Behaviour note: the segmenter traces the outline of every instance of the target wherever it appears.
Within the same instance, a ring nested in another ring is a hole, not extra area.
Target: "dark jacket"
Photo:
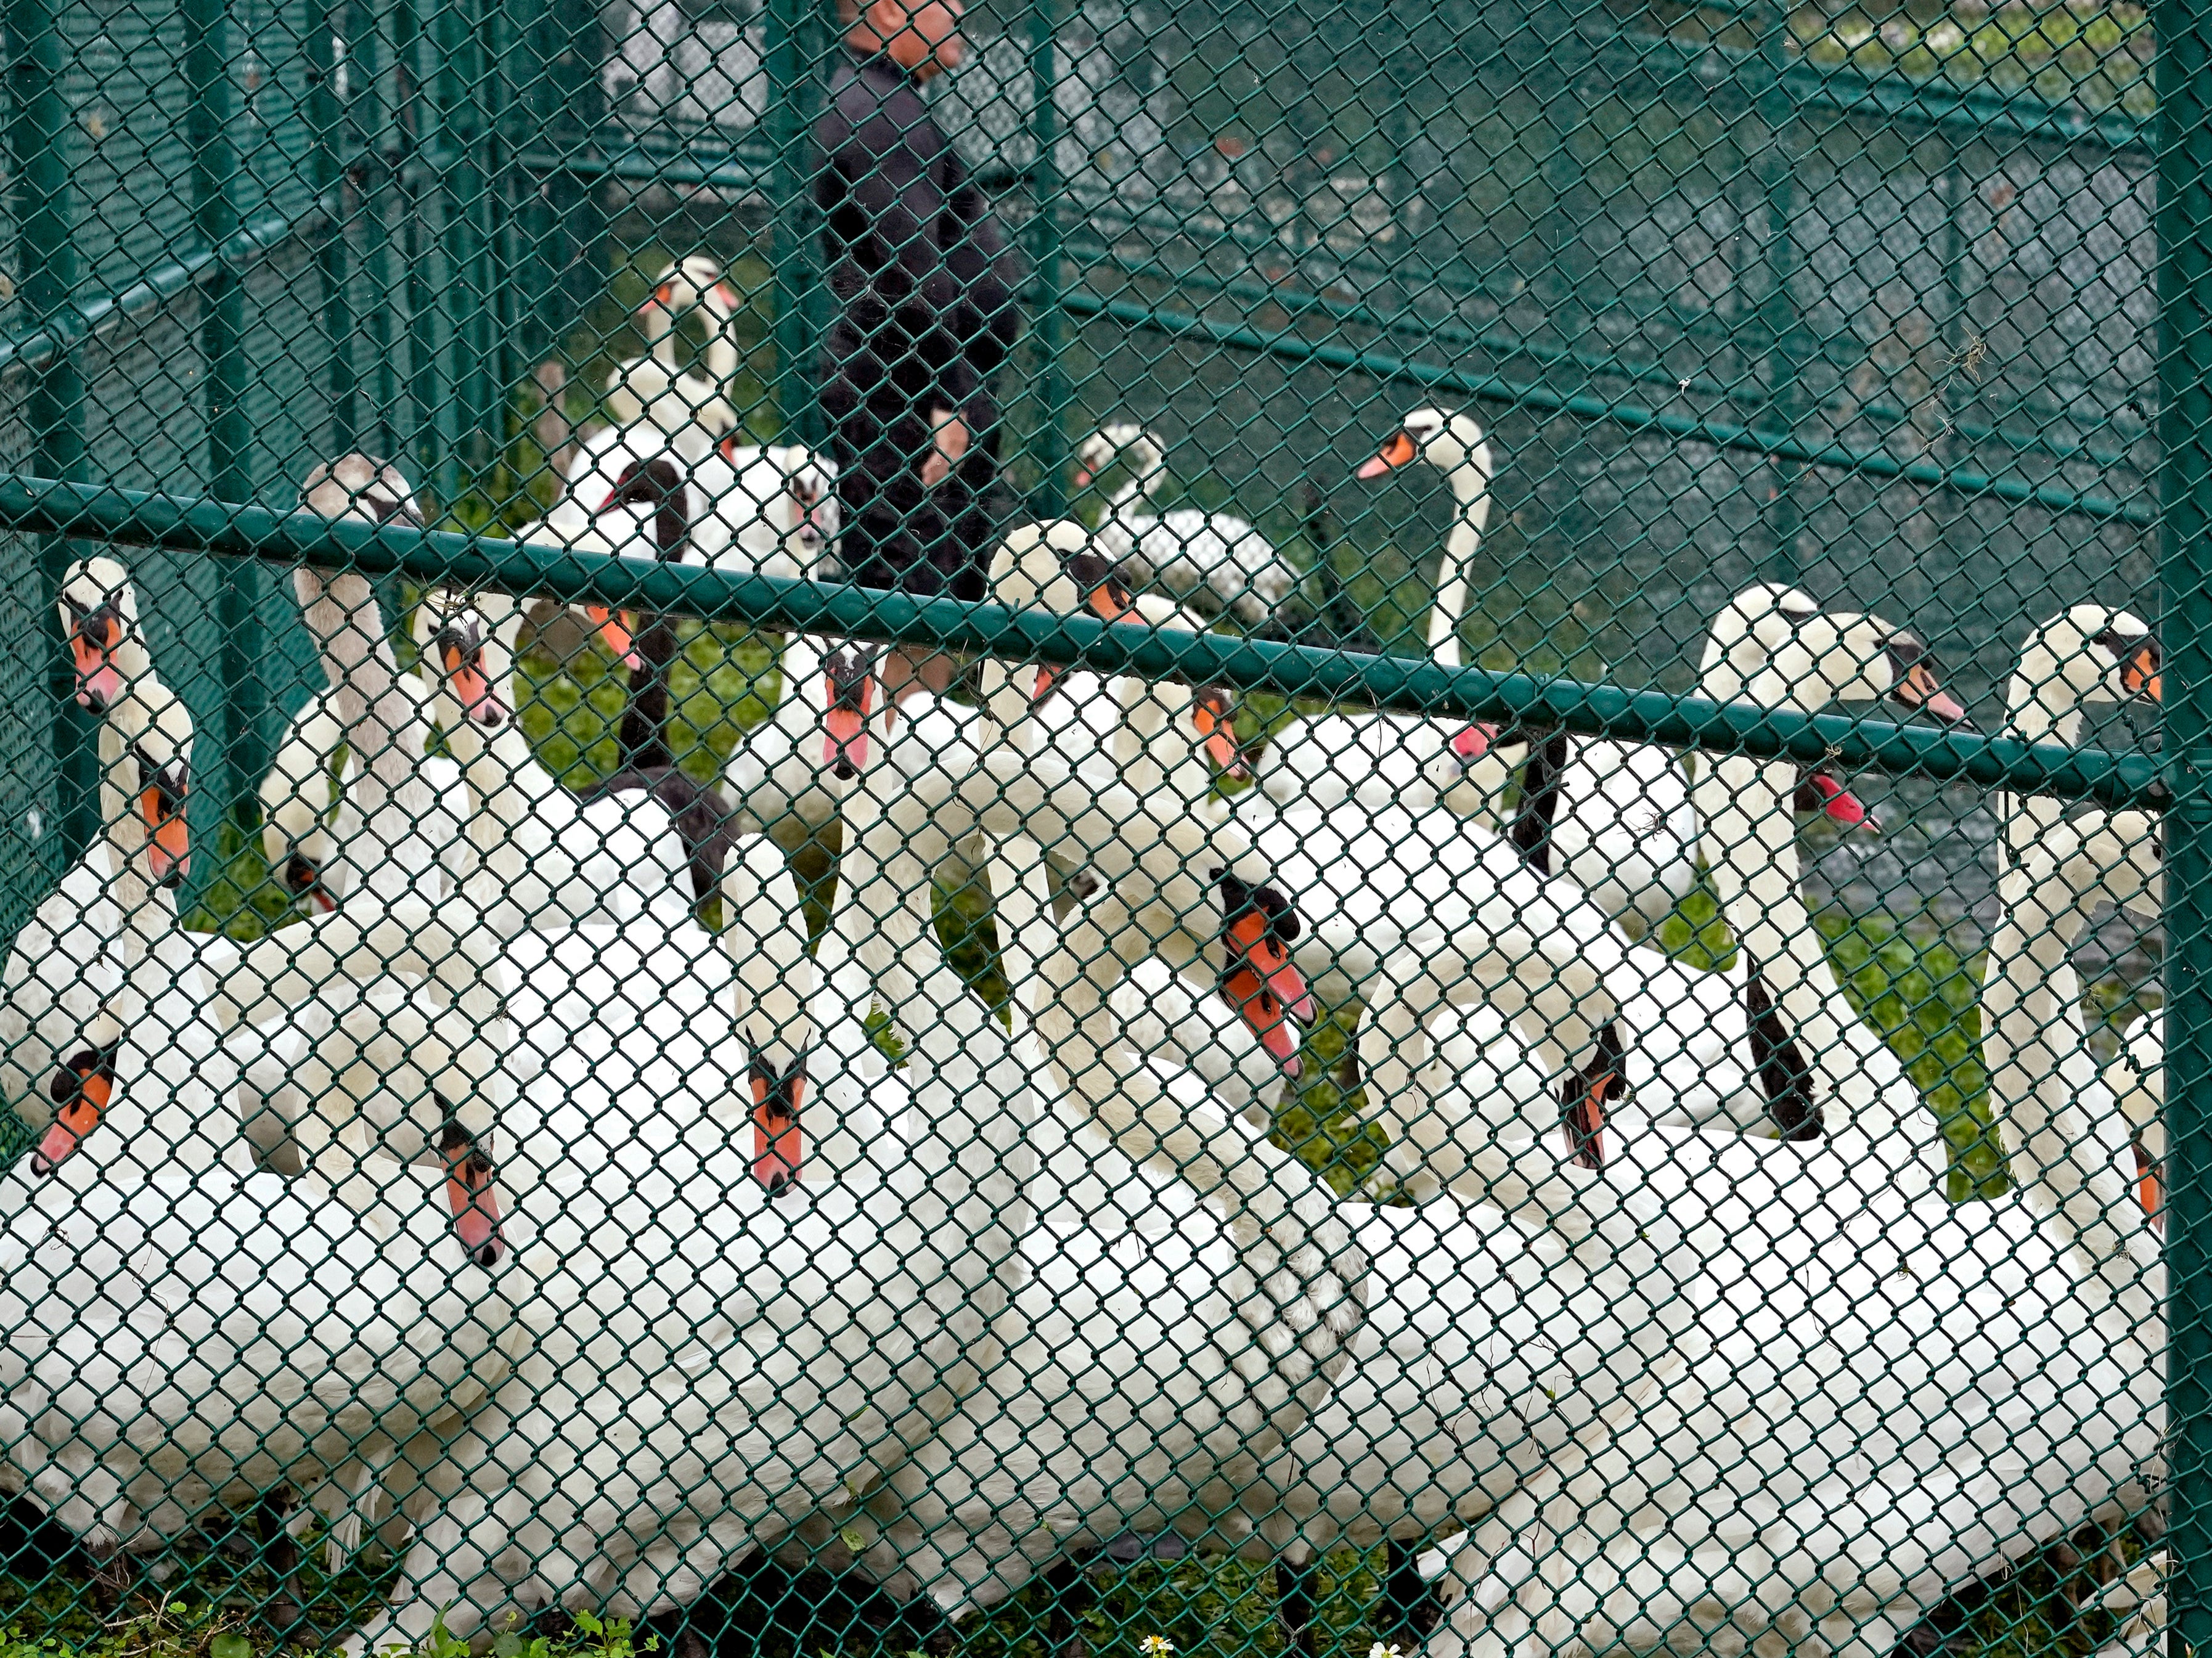
[[[833,379],[847,382],[846,395],[831,402],[866,403],[887,414],[892,403],[925,414],[930,405],[957,410],[979,436],[996,422],[988,380],[1011,349],[1016,332],[1014,264],[998,222],[908,75],[886,57],[845,54],[834,69],[815,135],[820,155],[815,194],[824,219],[830,280],[839,313],[826,335],[826,367]]]

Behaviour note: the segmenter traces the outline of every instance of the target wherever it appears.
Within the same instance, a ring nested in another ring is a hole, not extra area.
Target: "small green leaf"
[[[250,1640],[242,1634],[230,1632],[217,1635],[210,1641],[210,1658],[253,1658],[253,1648]]]

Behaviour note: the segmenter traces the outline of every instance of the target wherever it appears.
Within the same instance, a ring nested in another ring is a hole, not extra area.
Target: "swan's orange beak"
[[[1317,1016],[1310,990],[1283,944],[1271,932],[1268,914],[1256,908],[1238,917],[1224,931],[1227,958],[1222,985],[1232,1005],[1291,1077],[1297,1075],[1297,1035],[1286,1024],[1286,1017],[1311,1023]]]
[[[634,621],[627,613],[618,612],[604,606],[585,605],[583,610],[612,655],[627,671],[636,671],[645,665],[636,651],[634,636]]]
[[[823,763],[840,780],[850,780],[865,769],[867,759],[867,723],[876,689],[873,653],[850,654],[842,652],[834,654],[828,664]]]
[[[34,1175],[49,1175],[98,1126],[112,1102],[114,1085],[114,1053],[97,1053],[88,1048],[73,1056],[53,1080],[49,1090],[58,1104],[56,1113],[33,1153],[31,1164]]]
[[[1498,738],[1498,731],[1495,726],[1475,721],[1453,735],[1449,744],[1451,751],[1463,764],[1469,764],[1483,757]]]
[[[1060,671],[1046,665],[1036,669],[1030,704],[1033,709],[1042,705],[1048,697],[1059,681]]]
[[[78,681],[76,698],[80,705],[95,713],[102,712],[125,690],[123,679],[110,654],[121,645],[123,630],[121,621],[105,609],[70,630],[70,643]],[[88,639],[88,629],[98,636]]]
[[[446,1195],[454,1219],[454,1230],[466,1256],[472,1263],[488,1268],[497,1265],[506,1249],[500,1231],[500,1208],[494,1184],[492,1165],[469,1134],[456,1127],[449,1127],[440,1142],[447,1169]]]
[[[1401,430],[1389,440],[1377,454],[1358,468],[1357,477],[1361,479],[1371,479],[1382,477],[1391,470],[1412,464],[1419,453],[1419,447],[1410,434]]]
[[[1969,716],[1963,705],[1942,689],[1934,673],[1924,665],[1915,665],[1907,671],[1893,692],[1893,698],[1906,706],[1922,708],[1948,724],[1965,723]]]
[[[1603,1161],[1603,1133],[1607,1117],[1606,1102],[1617,1081],[1614,1074],[1608,1071],[1593,1078],[1565,1116],[1571,1160],[1577,1166],[1594,1170],[1601,1168]]]
[[[190,869],[189,833],[182,802],[173,799],[160,787],[148,787],[140,793],[138,807],[149,831],[148,854],[150,874],[156,885],[167,890],[180,886]]]
[[[2150,1157],[2140,1140],[2134,1142],[2133,1149],[2137,1168],[2136,1198],[2153,1226],[2163,1231],[2163,1201],[2162,1175],[2159,1163]]]
[[[2131,695],[2147,695],[2151,701],[2162,702],[2160,664],[2157,656],[2146,647],[2123,666],[2121,677],[2124,689]]]
[[[1195,694],[1191,706],[1190,719],[1207,756],[1221,775],[1233,781],[1248,781],[1251,775],[1233,728],[1232,717],[1226,692],[1219,688],[1209,688]]]
[[[1221,980],[1223,994],[1287,1077],[1295,1079],[1302,1073],[1302,1064],[1298,1057],[1299,1037],[1297,1031],[1285,1017],[1283,1004],[1251,965],[1240,963],[1233,967]]]
[[[1881,834],[1880,822],[1855,794],[1829,774],[1815,771],[1808,775],[1807,784],[1818,799],[1820,811],[1826,817],[1846,828],[1863,827],[1873,834]]]
[[[754,1103],[752,1120],[755,1130],[753,1176],[772,1197],[799,1181],[802,1149],[799,1118],[805,1084],[803,1060],[795,1062],[781,1078],[775,1075],[757,1056],[748,1074]]]
[[[448,682],[466,720],[490,729],[503,725],[507,714],[483,669],[481,653],[468,653],[458,643],[445,644],[441,654]]]

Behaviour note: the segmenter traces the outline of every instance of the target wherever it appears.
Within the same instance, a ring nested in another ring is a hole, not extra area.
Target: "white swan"
[[[1497,732],[1480,722],[1379,712],[1329,714],[1297,720],[1272,738],[1256,768],[1260,788],[1281,805],[1334,810],[1355,800],[1361,807],[1428,806],[1438,799],[1431,768],[1448,756],[1463,762],[1450,781],[1462,787],[1474,809],[1497,812],[1494,797],[1510,774],[1490,749]],[[1448,668],[1463,664],[1459,632],[1468,595],[1468,571],[1489,516],[1496,462],[1480,424],[1464,413],[1425,408],[1408,412],[1396,434],[1358,472],[1364,479],[1419,462],[1441,472],[1454,497],[1455,512],[1443,549],[1425,634],[1431,659]]]
[[[1833,1130],[1838,1117],[1875,1109],[1895,1117],[1917,1117],[1920,1097],[1892,1050],[1844,1003],[1798,891],[1795,773],[1741,755],[1707,756],[1693,790],[1711,878],[1739,950],[1734,978],[1761,980],[1783,1031],[1797,1045],[1810,1072],[1811,1106]],[[1711,700],[1811,712],[1837,697],[1840,684],[1879,682],[1883,699],[1955,725],[1966,712],[1936,682],[1925,647],[1908,632],[1873,623],[1880,639],[1851,637],[1854,623],[1822,616],[1812,598],[1777,586],[1740,593],[1716,620],[1704,657],[1702,689]]]
[[[95,557],[76,562],[65,575],[57,604],[78,671],[78,701],[103,717],[98,730],[102,821],[110,823],[125,809],[160,826],[152,853],[163,859],[149,902],[174,920],[174,890],[185,876],[188,854],[182,807],[190,786],[188,723],[176,701],[155,679],[137,621],[136,592],[124,567],[108,558]],[[47,1091],[58,1062],[78,1048],[80,1035],[119,985],[122,969],[117,951],[125,918],[108,891],[117,877],[110,838],[104,835],[71,866],[12,941],[0,977],[0,1102],[36,1130],[52,1115]],[[113,793],[136,732],[149,725],[156,730],[158,763],[133,762],[133,774],[143,782],[127,802]]]
[[[1182,599],[1204,595],[1249,626],[1260,627],[1273,620],[1299,583],[1299,574],[1249,522],[1229,513],[1185,508],[1158,514],[1140,511],[1164,479],[1164,454],[1158,440],[1136,423],[1111,424],[1091,434],[1078,447],[1078,489],[1119,459],[1128,462],[1131,476],[1109,501],[1097,534],[1102,550],[1121,568],[1133,586],[1157,586]]]
[[[798,1113],[842,1121],[906,1090],[936,1132],[792,1182],[760,1181],[750,1114],[669,1115],[655,1140],[633,1135],[606,1163],[546,1168],[520,1204],[544,1218],[513,1274],[536,1345],[514,1381],[459,1438],[426,1438],[383,1478],[403,1496],[431,1501],[387,1610],[344,1643],[355,1655],[427,1636],[434,1619],[466,1640],[511,1604],[586,1605],[634,1617],[689,1602],[724,1571],[823,1505],[842,1511],[928,1439],[997,1356],[991,1333],[1025,1226],[1027,1086],[998,1027],[947,969],[925,981],[904,1083],[866,1084],[845,1061],[865,1046],[857,1011],[825,1005]],[[499,1491],[453,1489],[485,1457],[503,1470]]]
[[[690,461],[701,460],[741,423],[725,392],[740,364],[732,325],[742,303],[714,259],[696,253],[666,267],[656,279],[653,292],[636,314],[636,327],[648,343],[648,355],[620,363],[611,371],[605,386],[605,411],[617,428],[647,423],[667,434]],[[677,369],[678,322],[695,310],[703,313],[708,326],[702,371]]]
[[[1672,1210],[1714,1221],[1698,1241],[1745,1268],[1713,1352],[1571,1485],[1539,1524],[1469,1542],[1451,1563],[1454,1589],[1472,1589],[1429,1652],[1674,1650],[1686,1639],[1883,1655],[1948,1591],[2099,1518],[2140,1512],[2160,1474],[2163,1429],[2158,1273],[2133,1247],[2077,1266],[2064,1185],[2044,1187],[2042,1169],[2026,1163],[2027,1191],[1955,1211],[1930,1189],[1900,1208],[1879,1145],[1845,1159],[1832,1148],[1771,1152],[1764,1180],[1735,1149],[1708,1166],[1679,1140],[1645,1166]],[[2111,1108],[2094,1078],[2080,1089],[2047,1066],[2026,1093],[2000,1096],[2008,1121],[2025,1108],[2040,1122]],[[2063,1011],[2032,967],[2002,1019],[2014,1046],[2032,1048]],[[1832,1189],[1832,1224],[1794,1195]],[[2074,901],[2046,891],[2037,896],[2036,923]]]
[[[8,1170],[0,1250],[9,1306],[0,1351],[11,1465],[44,1505],[97,1552],[173,1540],[198,1525],[210,1502],[248,1500],[280,1485],[313,1481],[347,1461],[379,1428],[404,1431],[476,1398],[506,1363],[496,1345],[508,1323],[478,1266],[500,1249],[492,1172],[474,1140],[490,1128],[489,1113],[449,1072],[434,1078],[447,1097],[448,1154],[434,1170],[413,1172],[382,1156],[343,1101],[317,1100],[332,1131],[314,1170],[296,1183],[239,1171],[237,1127],[220,1099],[231,1073],[197,994],[185,993],[162,950],[170,922],[150,902],[149,859],[162,828],[136,829],[127,807],[110,821],[119,858],[114,897],[128,918],[125,981],[87,1032],[88,1064],[68,1066],[40,1152]],[[144,733],[126,745],[120,771],[137,787]],[[295,1333],[284,1363],[271,1364],[267,1344],[274,1330]]]
[[[742,445],[727,437],[692,471],[692,482],[705,497],[705,509],[694,527],[693,540],[703,562],[711,568],[752,571],[793,578],[830,580],[840,574],[835,552],[842,525],[842,507],[836,489],[837,463],[803,445]]]
[[[1452,1558],[1455,1589],[1472,1591],[1430,1650],[1503,1652],[1532,1641],[1577,1650],[1661,1649],[1690,1636],[1742,1644],[1779,1640],[1799,1650],[1883,1654],[1952,1583],[2074,1527],[2087,1511],[2132,1500],[2157,1443],[2154,1312],[2141,1291],[2106,1289],[2038,1230],[2039,1199],[2021,1194],[1957,1211],[1942,1197],[1942,1145],[1917,1109],[1904,1116],[1876,1090],[1818,1146],[1782,1147],[1656,1127],[1628,1138],[1607,1163],[1620,1180],[1641,1174],[1727,1291],[1705,1315],[1715,1345],[1532,1524],[1473,1534]],[[1880,661],[1894,631],[1873,621],[1803,616],[1799,638],[1833,628],[1838,660]],[[1794,789],[1794,768],[1770,763],[1759,799],[1775,813]],[[1477,1111],[1461,1117],[1462,1150],[1480,1151],[1491,1133]],[[1388,1097],[1407,1113],[1439,1108],[1417,1092]]]
[[[2110,1114],[2093,1109],[2045,1115],[2050,1101],[2071,1096],[2102,1101],[2109,1090],[2088,1086],[2098,1072],[2082,1028],[2081,987],[2069,958],[2097,895],[2157,905],[2165,893],[2155,818],[2143,813],[2098,811],[2063,817],[2051,801],[2014,796],[2006,827],[2014,861],[2005,879],[2006,920],[1990,944],[1983,1048],[1993,1094],[2015,1102],[2004,1127],[2015,1173],[2025,1161],[2037,1169],[2036,1193],[2066,1209],[2067,1224],[2091,1260],[2128,1279],[2154,1253],[2144,1242],[2142,1215],[2157,1210],[2155,1163],[2163,1149],[2162,1121],[2141,1078],[2154,1070],[2142,1037],[2130,1046],[2134,1075],[2119,1101],[2144,1163],[2140,1176],[2153,1200],[2130,1217],[2118,1195],[2129,1181],[2108,1167],[2081,1177],[2085,1145]],[[2044,624],[2027,641],[2009,701],[2016,712],[2033,708],[2022,736],[2069,742],[2078,736],[2087,704],[2159,698],[2157,646],[2144,623],[2126,612],[2079,605]]]

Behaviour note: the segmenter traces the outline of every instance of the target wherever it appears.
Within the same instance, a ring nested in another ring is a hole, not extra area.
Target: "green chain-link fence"
[[[466,0],[9,0],[0,297],[1,1081],[19,1127],[0,1197],[0,1644],[247,1658],[255,1649],[929,1655],[2183,1652],[2212,1637],[2205,1087],[2212,497],[2212,22],[2131,6],[1234,3]]]

